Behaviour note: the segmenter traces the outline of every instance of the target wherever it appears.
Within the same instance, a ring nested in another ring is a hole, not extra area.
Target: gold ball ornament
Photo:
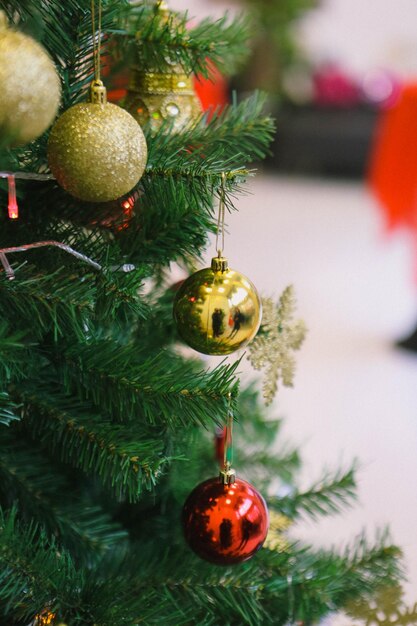
[[[97,80],[92,83],[90,102],[76,104],[63,113],[52,128],[48,144],[48,161],[50,168],[58,183],[69,193],[79,199],[89,202],[106,202],[114,200],[130,192],[140,179],[145,169],[147,158],[147,147],[144,135],[138,123],[128,112],[116,105],[107,102],[105,86]]]
[[[7,19],[4,13],[0,12],[0,134],[14,146],[27,144],[41,135],[52,123],[57,113],[61,96],[60,80],[53,61],[42,46],[29,36],[8,27]]]
[[[191,275],[181,286],[176,295],[174,303],[174,317],[180,337],[191,347],[202,354],[217,355],[225,355],[233,353],[243,347],[254,338],[260,326],[262,311],[262,304],[255,287],[247,277],[228,267],[227,259],[219,256],[213,259],[211,267],[203,269]]]

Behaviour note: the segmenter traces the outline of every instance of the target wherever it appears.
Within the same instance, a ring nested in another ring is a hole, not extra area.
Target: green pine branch
[[[14,422],[20,421],[20,416],[19,412],[20,406],[14,402],[12,400],[7,392],[0,392],[0,426],[10,426]],[[0,436],[3,430],[0,427]]]
[[[239,465],[243,468],[248,468],[247,474],[247,478],[266,488],[270,481],[271,475],[283,482],[289,484],[293,479],[294,473],[300,468],[301,462],[298,450],[284,448],[274,453],[264,450],[260,450],[246,453],[244,450],[239,452],[238,459]]]
[[[305,491],[300,491],[296,489],[288,495],[281,497],[273,497],[269,499],[269,505],[279,512],[293,519],[305,515],[314,519],[320,516],[338,513],[343,510],[352,503],[356,496],[356,492],[355,467],[344,472],[340,471],[333,475],[327,475],[309,489]]]
[[[362,595],[365,587],[369,598],[381,584],[392,584],[402,576],[397,564],[398,549],[387,546],[385,537],[371,545],[362,537],[360,551],[352,550],[343,555],[330,551],[315,551],[308,547],[290,546],[286,552],[272,552],[265,549],[258,553],[252,561],[232,567],[220,568],[201,561],[190,552],[184,554],[182,548],[164,544],[156,548],[154,543],[132,545],[130,558],[122,560],[124,573],[128,575],[136,594],[143,599],[147,623],[156,625],[166,621],[169,625],[171,612],[180,611],[180,615],[175,615],[176,624],[221,624],[258,626],[262,624],[281,625],[301,619],[313,623],[335,610],[342,609],[350,599]],[[152,598],[156,589],[159,595],[159,610],[157,614],[146,614],[147,598]],[[137,568],[136,550],[141,556],[141,569]]]
[[[151,265],[153,272],[158,265],[168,265],[171,261],[180,260],[191,255],[199,256],[206,247],[208,231],[214,231],[215,218],[209,213],[208,204],[212,205],[212,190],[209,191],[207,181],[200,185],[196,182],[188,188],[186,181],[176,181],[171,178],[158,180],[145,176],[141,182],[143,193],[137,202],[138,211],[129,228],[117,236],[122,253],[126,255],[130,262]]]
[[[156,136],[148,137],[149,153],[147,167],[147,174],[152,176],[159,175],[182,176],[202,178],[226,172],[227,178],[231,181],[238,176],[241,169],[243,176],[247,175],[243,164],[264,158],[269,151],[269,147],[275,131],[274,121],[264,114],[265,98],[263,94],[256,93],[240,103],[226,107],[221,111],[217,111],[209,121],[205,115],[178,134],[160,132]]]
[[[209,122],[204,116],[179,134],[163,133],[148,137],[149,155],[146,172],[139,184],[142,193],[137,202],[137,215],[132,221],[129,228],[118,233],[117,238],[122,250],[137,262],[154,263],[167,263],[173,260],[184,260],[191,255],[199,257],[206,246],[208,233],[216,230],[216,197],[222,193],[222,173],[226,175],[225,198],[228,208],[232,209],[236,203],[236,195],[243,191],[243,184],[252,173],[244,164],[265,157],[274,131],[273,122],[263,114],[264,97],[258,94],[237,105],[229,107],[213,116]]]
[[[171,462],[183,458],[170,452],[169,442],[162,431],[150,430],[139,423],[131,424],[128,429],[123,425],[114,423],[95,411],[91,404],[80,402],[77,398],[62,394],[57,388],[52,395],[53,386],[51,382],[46,389],[39,385],[33,389],[19,390],[19,396],[24,402],[24,419],[22,423],[33,439],[43,442],[63,462],[81,470],[93,478],[98,477],[103,486],[114,493],[117,499],[126,498],[132,502],[137,501],[144,490],[153,490]]]
[[[387,546],[384,537],[371,546],[361,537],[360,548],[349,556],[328,552],[315,552],[309,548],[291,546],[287,552],[280,553],[263,550],[251,562],[232,568],[219,568],[200,561],[193,555],[173,547],[146,541],[132,546],[128,553],[121,551],[104,558],[99,566],[89,572],[76,571],[65,550],[57,552],[54,542],[50,545],[34,526],[25,529],[16,524],[15,515],[0,517],[0,579],[9,583],[0,586],[0,604],[5,615],[19,607],[19,614],[27,618],[47,606],[70,626],[89,626],[93,623],[109,626],[119,625],[134,626],[139,618],[148,625],[164,623],[172,626],[185,625],[217,624],[257,626],[261,623],[282,626],[289,621],[306,620],[311,623],[346,605],[348,601],[365,593],[369,598],[381,584],[392,584],[402,577],[397,565],[398,550]]]
[[[56,338],[60,336],[75,336],[81,339],[85,334],[85,325],[93,313],[94,291],[94,277],[89,273],[89,279],[80,280],[80,274],[70,274],[63,268],[43,274],[33,266],[25,266],[17,269],[15,281],[9,281],[4,274],[0,278],[0,316],[4,319],[20,328],[19,332],[23,332],[30,328],[32,337],[39,339],[50,332]]]
[[[17,380],[27,375],[30,370],[30,362],[29,357],[31,344],[26,339],[28,334],[27,329],[13,332],[9,324],[3,319],[0,323],[0,386],[3,387],[12,379]]]
[[[30,333],[34,340],[39,340],[50,334],[56,340],[61,337],[83,339],[100,321],[107,325],[117,320],[121,323],[132,318],[136,320],[145,317],[148,308],[141,298],[139,292],[145,272],[141,269],[127,273],[118,270],[118,265],[105,271],[86,272],[81,261],[74,263],[70,257],[68,267],[52,268],[46,273],[32,265],[20,267],[16,270],[16,280],[10,281],[3,275],[0,279],[0,315],[12,327],[18,325],[19,330],[4,339],[5,360],[0,369],[0,376],[3,368],[5,375],[16,367],[16,351],[29,349],[16,341],[30,328]],[[56,264],[57,258],[46,253],[43,263],[47,265],[48,259]],[[59,252],[59,260],[62,261],[62,253]],[[2,340],[0,335],[0,351],[2,346]],[[12,360],[8,361],[8,355]]]
[[[191,27],[187,24],[189,17],[187,13],[172,13],[168,20],[164,15],[155,13],[154,8],[143,3],[130,8],[125,16],[120,29],[116,31],[119,35],[119,57],[127,57],[134,64],[149,71],[172,71],[172,65],[180,65],[187,74],[194,73],[206,77],[210,75],[214,66],[219,68],[224,75],[232,75],[244,62],[248,55],[249,24],[248,19],[243,16],[230,20],[228,15],[216,20],[208,18]]]
[[[77,589],[77,585],[83,586],[83,572],[76,572],[69,555],[65,552],[58,550],[54,542],[49,543],[45,535],[41,533],[36,525],[32,524],[25,528],[20,526],[16,520],[16,510],[6,515],[0,508],[0,614],[4,623],[13,623],[19,619],[26,623],[49,606],[53,611],[58,593],[62,604],[71,604],[71,593]]]
[[[126,532],[117,524],[98,506],[86,501],[77,493],[64,468],[50,459],[37,445],[22,437],[22,433],[0,430],[0,497],[3,507],[10,508],[15,502],[19,502],[19,517],[34,521],[47,532],[49,538],[55,537],[59,544],[65,547],[81,562],[90,563],[93,557],[108,550],[126,536]],[[67,496],[73,490],[71,498]]]
[[[174,429],[196,425],[221,424],[226,416],[230,393],[233,399],[237,395],[238,383],[235,376],[239,361],[231,365],[222,364],[211,371],[204,370],[197,362],[176,356],[166,350],[148,357],[146,346],[134,345],[122,346],[106,341],[96,341],[88,345],[75,345],[62,352],[60,369],[63,377],[63,382],[68,391],[74,390],[82,397],[88,397],[98,407],[110,415],[114,421],[129,423],[140,419],[146,423]]]

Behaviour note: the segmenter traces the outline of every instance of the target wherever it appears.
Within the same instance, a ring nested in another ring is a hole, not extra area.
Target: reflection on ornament
[[[117,199],[130,192],[140,179],[145,169],[147,157],[147,147],[145,138],[139,125],[129,113],[120,107],[106,102],[106,91],[103,82],[96,80],[92,84],[90,102],[77,104],[68,109],[53,126],[48,143],[48,163],[59,184],[69,193],[82,200],[89,202],[106,202]]]
[[[197,486],[189,496],[184,506],[182,519],[185,538],[191,549],[203,559],[218,565],[232,565],[248,560],[262,547],[268,532],[268,511],[265,501],[256,489],[247,482],[238,478],[231,484],[224,484],[217,478],[212,478]]]
[[[137,68],[132,68],[130,78],[127,95],[124,101],[123,105],[134,117],[142,125],[148,122],[152,131],[157,132],[164,121],[172,122],[173,130],[178,131],[202,113],[201,103],[194,89],[193,77],[185,74],[178,65],[166,73],[156,72],[145,72]]]
[[[43,47],[29,36],[8,28],[7,19],[4,13],[0,11],[0,127],[2,137],[9,139],[12,145],[23,145],[32,141],[38,137],[48,128],[55,118],[60,101],[61,93],[60,79],[53,62]]]
[[[130,225],[135,213],[135,206],[139,196],[139,192],[135,192],[130,195],[121,199],[106,203],[101,203],[94,207],[94,216],[85,215],[85,221],[82,217],[80,221],[90,227],[97,226],[108,229],[114,232],[120,232],[127,229]]]
[[[174,303],[174,316],[180,336],[191,347],[201,353],[215,355],[224,355],[232,353],[246,345],[256,335],[261,319],[262,305],[255,287],[246,276],[228,268],[227,258],[217,257],[212,260],[212,266],[194,273],[185,281],[178,291]]]

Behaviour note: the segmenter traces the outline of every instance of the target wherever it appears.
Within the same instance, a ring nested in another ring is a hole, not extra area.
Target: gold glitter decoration
[[[47,610],[45,610],[40,614],[36,615],[34,622],[34,626],[53,626],[55,618],[55,614]]]
[[[12,145],[23,145],[32,141],[41,135],[51,124],[55,117],[59,106],[61,95],[60,80],[53,62],[43,47],[32,38],[15,30],[8,28],[5,14],[0,11],[0,131],[2,136],[10,139]]]
[[[232,353],[246,345],[255,335],[259,327],[261,317],[262,305],[256,289],[246,276],[228,268],[227,259],[217,257],[212,260],[212,266],[194,273],[182,284],[177,293],[174,304],[174,316],[179,334],[186,343],[198,352],[213,355],[224,355]]]
[[[264,544],[267,549],[279,552],[286,552],[289,548],[289,543],[284,533],[290,528],[294,521],[288,517],[275,511],[269,511],[270,522],[268,534]]]
[[[131,73],[127,96],[124,101],[123,105],[134,117],[142,125],[148,122],[152,131],[157,132],[165,120],[171,121],[174,132],[178,132],[191,121],[197,118],[202,112],[201,103],[194,89],[193,77],[185,75],[180,67],[175,67],[168,73],[144,72],[133,66]]]
[[[412,607],[407,607],[404,602],[404,593],[401,587],[397,585],[392,587],[380,589],[374,599],[366,601],[361,599],[350,603],[347,612],[348,616],[354,619],[360,619],[363,626],[415,626],[417,623],[417,603]],[[355,626],[360,625],[355,622]]]
[[[127,111],[116,105],[106,102],[105,89],[101,81],[95,81],[100,87],[99,95],[103,101],[87,102],[74,105],[61,116],[52,128],[48,145],[48,162],[51,170],[60,185],[69,193],[82,200],[92,202],[105,202],[114,200],[130,192],[140,179],[145,169],[147,157],[147,145],[142,130],[136,121]]]
[[[165,71],[155,68],[147,68],[146,73],[142,68],[140,62],[137,58],[130,69],[130,75],[127,95],[123,103],[124,108],[130,112],[141,125],[147,123],[153,133],[158,132],[162,124],[166,121],[171,122],[170,129],[174,132],[179,132],[188,124],[201,115],[202,111],[202,106],[194,88],[193,76],[185,74],[183,69],[180,65],[167,61],[168,66]],[[165,1],[157,1],[154,7],[155,14],[168,29],[173,25],[178,29],[182,28],[176,12],[171,11]],[[136,35],[136,40],[140,42],[141,34],[139,31]]]
[[[284,291],[277,305],[270,299],[263,299],[263,317],[260,332],[250,346],[248,359],[256,370],[267,369],[263,386],[263,395],[267,404],[271,403],[277,392],[279,379],[282,379],[282,385],[292,387],[295,371],[295,361],[292,351],[300,349],[306,334],[306,327],[303,320],[293,320],[295,309],[295,298],[293,286],[289,286]]]

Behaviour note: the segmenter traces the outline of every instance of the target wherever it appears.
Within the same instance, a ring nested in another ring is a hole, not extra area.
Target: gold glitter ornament
[[[138,59],[130,68],[128,91],[123,103],[124,108],[132,114],[141,126],[148,122],[152,132],[157,132],[165,121],[171,122],[173,131],[178,132],[191,121],[197,118],[202,112],[201,102],[195,90],[193,75],[186,74],[180,65],[172,64],[164,71],[154,68],[144,72]],[[155,13],[163,22],[167,23],[179,24],[175,12],[170,11],[166,2],[157,2],[155,6]],[[136,36],[137,41],[141,39],[140,31]]]
[[[23,145],[32,141],[41,135],[52,123],[57,113],[61,96],[60,80],[53,61],[42,46],[29,36],[8,27],[7,19],[4,13],[0,12],[0,133],[14,146]]]
[[[48,162],[51,170],[60,185],[69,193],[79,199],[90,202],[106,202],[114,200],[130,192],[140,179],[145,169],[147,157],[147,147],[144,135],[138,123],[128,112],[116,105],[107,102],[106,90],[101,80],[93,80],[89,102],[77,104],[65,111],[52,128],[48,144]]]
[[[211,267],[203,269],[191,275],[181,286],[176,295],[173,312],[179,334],[188,345],[199,352],[212,355],[226,355],[236,351],[245,346],[256,334],[260,326],[262,310],[261,301],[255,287],[247,277],[228,267],[228,262],[226,258],[219,256],[213,259]]]
[[[142,125],[148,122],[152,131],[157,132],[164,121],[170,121],[174,131],[178,132],[191,121],[197,118],[202,112],[202,106],[194,88],[193,77],[185,74],[180,67],[176,66],[169,72],[145,72],[136,67],[132,67],[127,95],[123,103],[124,108],[134,116],[138,123]]]

